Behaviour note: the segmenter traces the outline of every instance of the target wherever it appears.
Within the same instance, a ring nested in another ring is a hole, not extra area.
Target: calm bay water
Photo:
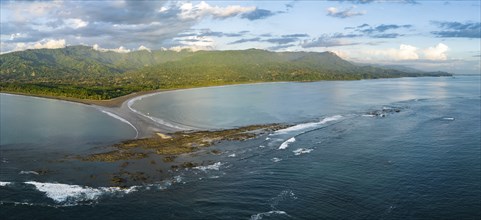
[[[225,128],[246,125],[278,122],[287,123],[309,121],[323,116],[343,113],[364,111],[368,108],[405,100],[431,98],[443,98],[470,95],[475,96],[477,91],[475,83],[463,83],[463,79],[468,81],[472,79],[462,78],[457,79],[447,78],[429,78],[429,80],[417,78],[404,78],[402,79],[389,79],[354,81],[326,81],[310,83],[270,83],[206,88],[172,91],[144,98],[140,101],[135,103],[132,107],[155,117],[164,119],[179,124],[185,124],[201,128]]]
[[[221,150],[222,154],[211,158],[210,165],[172,172],[172,179],[124,190],[105,188],[74,179],[65,179],[66,171],[43,176],[19,174],[18,170],[32,170],[36,163],[27,161],[43,160],[38,155],[52,159],[63,153],[89,151],[101,145],[135,135],[129,126],[89,107],[62,102],[15,96],[1,95],[1,121],[0,218],[18,218],[171,219],[449,219],[479,219],[481,215],[481,115],[480,77],[473,76],[452,78],[407,78],[340,82],[290,83],[261,84],[195,89],[169,92],[143,98],[131,107],[151,116],[167,119],[176,124],[204,128],[226,128],[244,125],[277,122],[295,124],[291,128],[243,142],[226,142],[214,147]],[[70,175],[87,176],[87,170],[69,168],[72,162],[59,162],[59,170],[67,169]],[[97,164],[89,167],[102,170],[106,165]],[[37,130],[41,125],[50,128],[49,132]],[[183,155],[178,160],[187,160],[195,155]],[[44,115],[52,111],[56,111],[48,121]],[[74,167],[84,167],[81,163],[73,163]]]

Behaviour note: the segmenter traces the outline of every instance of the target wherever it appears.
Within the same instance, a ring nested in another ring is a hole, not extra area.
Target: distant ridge
[[[349,80],[381,78],[429,76],[452,76],[445,72],[424,72],[408,68],[368,66],[357,65],[343,59],[331,52],[274,52],[256,49],[221,51],[199,51],[195,52],[184,50],[178,52],[169,50],[137,51],[126,53],[120,53],[109,51],[99,51],[87,46],[71,46],[59,49],[36,49],[9,53],[0,55],[0,83],[1,91],[8,92],[18,92],[41,95],[61,96],[88,99],[109,99],[138,91],[206,86],[260,82],[287,81]]]

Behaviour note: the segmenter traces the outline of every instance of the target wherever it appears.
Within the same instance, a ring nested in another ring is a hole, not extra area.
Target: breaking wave
[[[312,152],[313,150],[314,149],[303,148],[299,148],[293,151],[293,153],[297,156],[302,154],[306,154]]]
[[[275,163],[282,161],[282,159],[275,157],[270,160]]]
[[[211,165],[203,166],[199,166],[192,168],[194,169],[201,170],[205,172],[205,171],[210,170],[219,170],[220,168],[223,164],[224,163],[218,162],[215,163]]]
[[[289,146],[289,144],[294,142],[296,141],[295,137],[291,137],[291,138],[285,141],[280,145],[278,149],[280,150],[285,149]]]
[[[340,119],[344,116],[338,115],[334,115],[336,116],[328,117],[323,119],[318,122],[312,122],[300,124],[283,129],[276,131],[275,134],[283,134],[295,131],[305,130],[310,128],[314,128],[320,125],[322,125],[328,122],[335,121]]]
[[[32,174],[35,175],[39,175],[39,173],[34,171],[20,171],[19,174],[22,175],[28,175]]]
[[[25,184],[33,185],[38,191],[45,193],[46,196],[53,200],[57,203],[62,203],[66,205],[75,205],[81,202],[87,202],[96,200],[102,196],[107,194],[114,195],[118,195],[127,194],[133,192],[137,190],[138,186],[134,186],[129,188],[123,189],[119,187],[105,187],[93,188],[85,186],[64,184],[58,183],[44,183],[32,181],[28,181],[30,182],[25,182]]]
[[[0,180],[0,186],[2,187],[12,184],[11,182],[1,182]]]

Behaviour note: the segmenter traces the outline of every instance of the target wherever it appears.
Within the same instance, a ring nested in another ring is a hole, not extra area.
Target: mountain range
[[[407,67],[397,66],[386,67],[374,65],[357,65],[341,58],[331,52],[274,52],[256,49],[223,51],[200,51],[194,52],[187,50],[178,51],[164,50],[149,51],[145,50],[126,53],[120,53],[109,51],[99,51],[87,46],[71,46],[59,49],[34,49],[9,53],[0,55],[0,89],[4,92],[18,92],[30,94],[80,98],[85,99],[108,99],[139,91],[207,86],[261,82],[290,81],[349,80],[384,78],[430,76],[452,76],[445,72],[425,72]]]

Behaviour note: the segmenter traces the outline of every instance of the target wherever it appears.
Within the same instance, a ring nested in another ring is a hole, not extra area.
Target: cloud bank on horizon
[[[479,1],[431,1],[399,0],[395,1],[375,0],[282,1],[146,1],[70,1],[55,0],[51,1],[0,1],[1,53],[30,49],[51,48],[61,48],[71,45],[88,45],[99,51],[110,51],[125,53],[140,50],[149,51],[164,48],[175,50],[187,49],[196,50],[227,50],[256,48],[277,51],[333,51],[343,58],[356,62],[391,63],[400,63],[430,70],[438,69],[461,73],[480,73],[481,10]]]

